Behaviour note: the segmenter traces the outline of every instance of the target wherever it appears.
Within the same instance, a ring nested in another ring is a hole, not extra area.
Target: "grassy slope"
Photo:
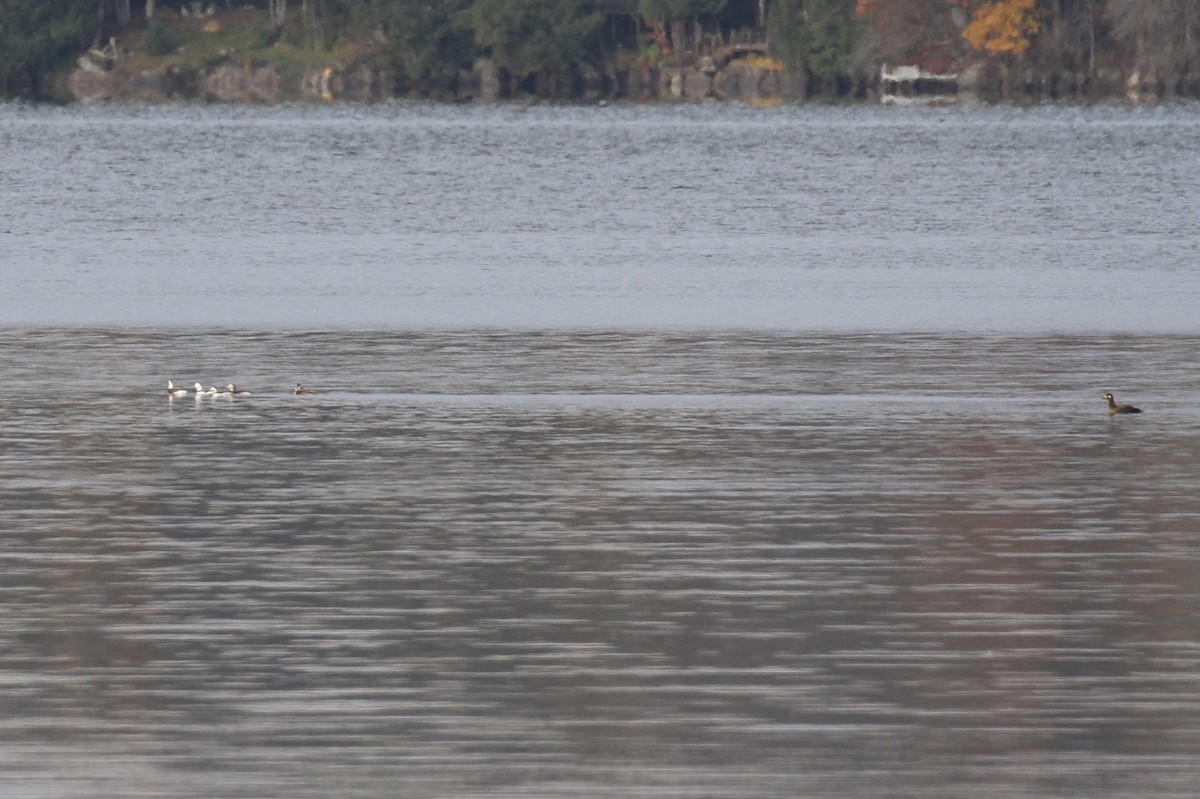
[[[355,41],[337,42],[328,50],[301,46],[305,38],[298,13],[292,16],[282,36],[273,42],[266,12],[256,10],[236,10],[205,18],[185,17],[168,11],[159,13],[158,21],[167,29],[174,52],[159,56],[149,54],[145,48],[146,22],[139,19],[117,38],[124,53],[120,67],[131,72],[161,71],[173,66],[181,70],[205,70],[225,61],[236,63],[269,62],[276,65],[282,73],[301,73],[337,64],[346,65],[357,62],[370,55],[373,50],[368,43]]]

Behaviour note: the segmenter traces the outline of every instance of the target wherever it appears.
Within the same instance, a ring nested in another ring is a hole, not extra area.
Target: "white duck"
[[[183,388],[178,388],[174,387],[172,380],[168,379],[167,394],[170,397],[178,397],[187,395],[187,390]]]
[[[235,384],[229,383],[226,387],[226,392],[233,395],[249,395],[252,393],[246,390],[237,388]]]

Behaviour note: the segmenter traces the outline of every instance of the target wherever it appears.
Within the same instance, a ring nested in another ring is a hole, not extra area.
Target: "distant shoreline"
[[[1173,83],[1107,68],[1086,73],[1061,70],[1049,71],[984,59],[934,81],[915,79],[897,89],[885,64],[868,75],[844,76],[834,93],[818,95],[810,75],[789,70],[769,54],[764,43],[742,42],[654,61],[630,50],[610,51],[602,62],[576,61],[561,69],[516,76],[489,58],[478,58],[468,66],[427,71],[415,78],[396,71],[376,41],[345,41],[329,51],[305,49],[263,36],[263,12],[246,9],[196,19],[161,10],[155,22],[158,31],[168,30],[169,48],[151,41],[151,26],[133,23],[104,47],[81,54],[71,67],[55,73],[48,83],[50,97],[61,102],[202,102],[270,104],[299,101],[375,102],[392,99],[418,99],[452,103],[488,103],[512,100],[537,100],[589,104],[604,102],[663,103],[736,102],[763,107],[814,100],[825,102],[917,104],[976,103],[1026,105],[1057,101],[1083,104],[1121,102],[1144,103],[1200,99],[1200,86],[1181,80]]]
[[[74,69],[54,77],[52,98],[65,103],[123,102],[136,103],[199,102],[275,104],[285,102],[377,102],[395,99],[428,100],[453,104],[516,101],[545,101],[584,104],[619,102],[660,104],[730,102],[766,107],[807,101],[904,105],[987,104],[1034,105],[1047,102],[1087,104],[1180,102],[1200,99],[1200,95],[1167,94],[1158,85],[1144,85],[1116,73],[1104,73],[1092,78],[1071,74],[1026,74],[1020,84],[1003,88],[1005,78],[984,64],[963,74],[953,93],[889,95],[878,76],[860,79],[844,94],[837,97],[810,97],[803,76],[748,60],[733,60],[716,69],[706,64],[688,67],[660,67],[648,70],[616,64],[602,66],[574,65],[558,78],[558,88],[532,91],[485,59],[478,59],[471,68],[417,82],[397,79],[369,58],[352,65],[338,63],[297,71],[294,65],[266,60],[226,61],[204,67],[179,62],[144,70],[90,53],[82,56]]]

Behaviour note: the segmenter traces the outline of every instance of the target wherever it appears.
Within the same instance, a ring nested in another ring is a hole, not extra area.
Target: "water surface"
[[[0,108],[0,251],[6,284],[0,305],[0,795],[37,798],[258,797],[1192,797],[1200,790],[1200,412],[1195,302],[1197,116],[1194,109],[883,110],[879,109],[448,109],[398,104],[366,108]],[[165,381],[239,384],[250,396],[167,399]],[[1141,416],[1107,417],[1101,394],[1142,405]]]
[[[1113,109],[655,108],[453,108],[396,103],[369,107],[105,107],[52,109],[0,106],[1,256],[9,289],[0,300],[0,324],[41,325],[409,329],[415,327],[920,330],[1193,332],[1200,209],[1200,113],[1197,106]]]

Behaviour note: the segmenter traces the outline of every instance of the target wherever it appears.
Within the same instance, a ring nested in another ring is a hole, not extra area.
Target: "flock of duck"
[[[205,390],[200,382],[194,383],[194,388],[190,391],[186,388],[174,386],[173,381],[167,380],[167,397],[174,398],[192,395],[197,398],[208,397],[226,397],[251,395],[250,391],[242,389],[231,383],[227,384],[223,389],[212,386]],[[292,392],[296,395],[309,395],[315,393],[301,384],[297,384]]]

